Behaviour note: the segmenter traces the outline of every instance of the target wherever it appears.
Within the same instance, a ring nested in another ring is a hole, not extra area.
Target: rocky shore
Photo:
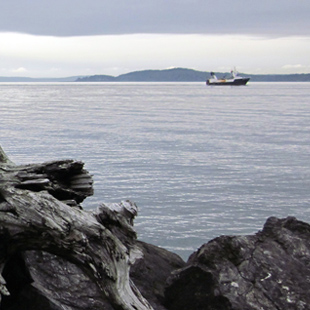
[[[41,164],[15,165],[0,148],[0,310],[143,310],[249,310],[310,309],[310,298],[308,291],[310,284],[310,225],[290,216],[284,219],[268,218],[261,232],[247,236],[220,236],[203,245],[185,262],[177,255],[166,250],[138,240],[133,225],[137,210],[136,205],[128,200],[113,204],[102,204],[93,212],[84,211],[80,203],[93,194],[92,177],[81,162],[73,160],[55,161]]]

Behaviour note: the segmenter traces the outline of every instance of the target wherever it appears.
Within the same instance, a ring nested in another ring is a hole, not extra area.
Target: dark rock
[[[308,293],[310,285],[310,225],[290,217],[283,219],[278,219],[273,217],[268,219],[262,231],[252,236],[223,236],[215,239],[204,245],[190,257],[185,267],[177,271],[169,278],[166,293],[166,305],[169,310],[209,310],[213,309],[232,310],[249,310],[310,309],[310,297]]]
[[[130,276],[142,294],[150,303],[155,310],[163,310],[167,309],[163,306],[164,300],[164,294],[166,282],[172,271],[184,267],[185,263],[179,256],[164,249],[153,245],[138,241],[136,246],[141,250],[142,254],[141,257],[137,259],[133,266],[131,267]]]
[[[110,310],[114,309],[109,298],[102,294],[100,289],[84,271],[75,264],[61,257],[42,251],[28,251],[24,253],[25,263],[31,276],[33,281],[31,286],[26,287],[22,294],[22,300],[25,301],[29,291],[33,293],[29,296],[39,299],[36,308],[32,307],[26,309],[38,310],[42,310],[42,299],[49,303],[46,309],[69,310],[99,310],[103,309]],[[31,299],[27,302],[31,304]]]

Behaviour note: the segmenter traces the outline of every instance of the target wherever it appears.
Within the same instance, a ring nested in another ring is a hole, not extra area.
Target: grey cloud
[[[277,36],[286,35],[310,35],[310,0],[262,0],[258,1],[244,0],[190,0],[115,0],[111,1],[101,0],[55,0],[51,1],[41,0],[11,0],[0,3],[0,31],[20,32],[41,35],[66,36],[113,34],[146,33],[189,33],[212,34],[240,34],[273,35]]]

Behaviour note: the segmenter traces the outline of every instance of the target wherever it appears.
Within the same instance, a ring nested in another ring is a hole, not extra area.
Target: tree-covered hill
[[[205,82],[210,76],[210,71],[200,71],[184,68],[171,68],[173,69],[155,70],[144,70],[131,72],[117,76],[105,75],[98,75],[84,76],[82,75],[73,77],[57,78],[40,78],[18,77],[0,77],[0,82]],[[277,74],[263,75],[248,74],[244,73],[239,73],[239,76],[250,77],[250,82],[310,82],[310,74],[285,74],[281,75]],[[224,76],[229,77],[231,73],[227,72],[214,72],[220,78]]]
[[[150,70],[136,71],[120,75],[116,77],[105,75],[96,75],[84,77],[81,77],[76,80],[79,82],[202,82],[207,80],[210,76],[210,72],[206,72],[183,68],[172,68],[174,69],[156,70]],[[257,75],[251,74],[239,73],[239,75],[246,77],[250,77],[252,82],[310,82],[310,74],[306,74],[268,75]],[[225,76],[227,77],[231,74],[227,72],[215,72],[218,77],[221,77]]]

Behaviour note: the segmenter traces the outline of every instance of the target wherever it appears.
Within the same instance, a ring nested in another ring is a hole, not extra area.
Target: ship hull
[[[228,80],[221,80],[213,81],[207,80],[206,84],[210,86],[239,86],[246,85],[250,78],[238,78],[240,79]]]

